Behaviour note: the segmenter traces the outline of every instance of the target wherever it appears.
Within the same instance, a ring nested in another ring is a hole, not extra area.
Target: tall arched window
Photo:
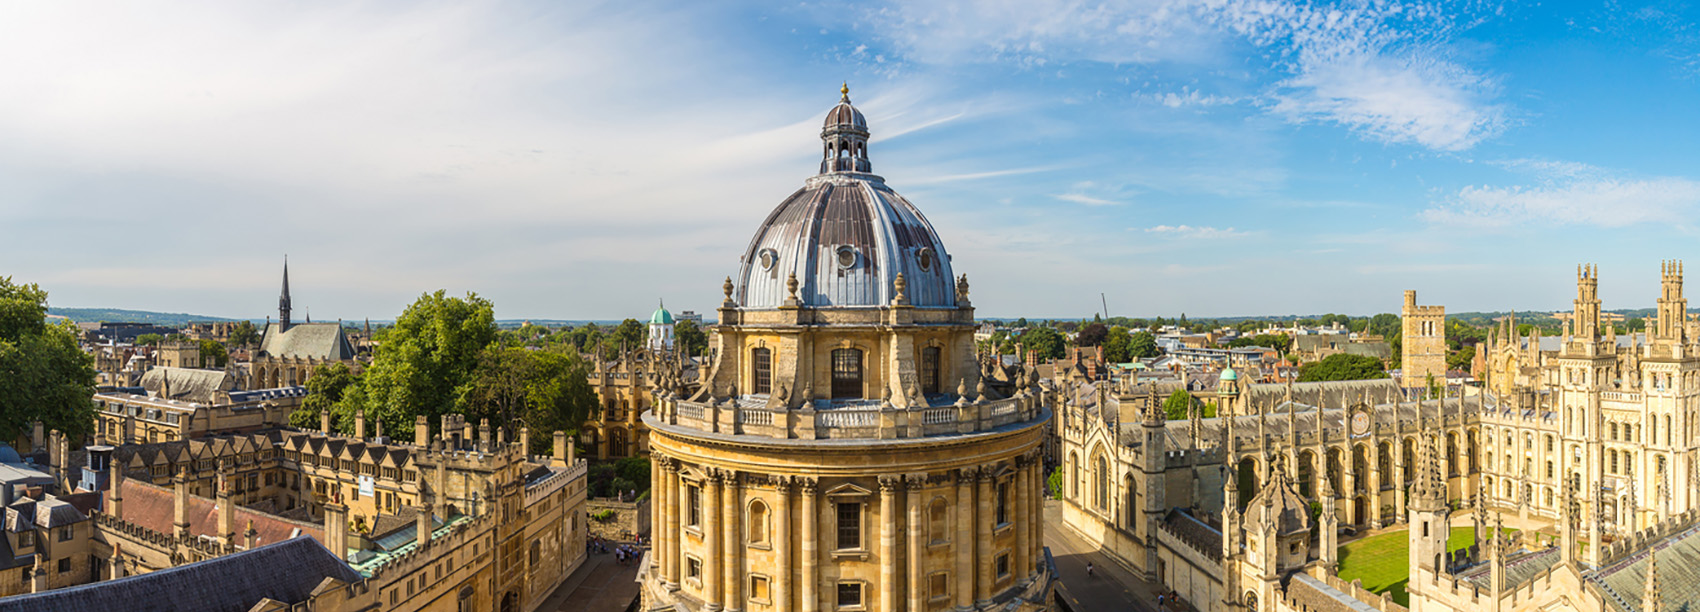
[[[832,362],[832,398],[837,399],[853,399],[863,397],[863,383],[862,351],[854,348],[833,349],[831,354]]]
[[[1079,473],[1078,458],[1077,454],[1071,452],[1068,458],[1069,480],[1069,492],[1075,496],[1075,500],[1079,498],[1079,488],[1080,484]]]
[[[1108,496],[1108,474],[1107,463],[1103,456],[1095,457],[1093,466],[1095,482],[1094,506],[1101,510],[1106,508]]]
[[[754,348],[751,353],[752,374],[753,379],[752,392],[758,394],[771,393],[771,351],[766,348]]]
[[[922,350],[920,371],[922,386],[922,393],[927,394],[939,393],[941,385],[940,374],[940,365],[941,349],[937,347],[927,347]]]

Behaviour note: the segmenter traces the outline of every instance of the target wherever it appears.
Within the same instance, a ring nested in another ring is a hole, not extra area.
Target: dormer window
[[[932,269],[935,257],[933,250],[929,247],[919,249],[917,256],[917,263],[921,270],[928,271]]]
[[[843,269],[849,269],[855,266],[857,262],[857,253],[855,247],[848,245],[839,245],[836,250],[836,260],[839,267]]]
[[[766,271],[772,270],[777,262],[777,253],[772,249],[761,249],[757,255],[757,262],[761,270]]]

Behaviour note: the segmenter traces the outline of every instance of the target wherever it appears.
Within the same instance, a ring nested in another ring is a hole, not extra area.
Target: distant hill
[[[236,319],[181,313],[166,313],[120,309],[94,308],[71,308],[49,307],[49,316],[61,316],[76,322],[134,322],[173,326],[197,322],[212,322],[235,321]]]

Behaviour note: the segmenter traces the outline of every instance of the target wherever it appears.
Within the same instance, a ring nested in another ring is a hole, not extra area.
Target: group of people
[[[617,562],[623,565],[628,565],[638,560],[642,554],[643,537],[639,536],[634,537],[633,543],[619,543],[608,540],[600,536],[591,535],[586,541],[588,552],[592,554],[604,554],[612,552],[615,556]]]

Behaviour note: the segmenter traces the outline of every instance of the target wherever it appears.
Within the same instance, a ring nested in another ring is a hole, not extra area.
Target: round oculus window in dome
[[[924,247],[917,252],[917,262],[921,270],[926,271],[931,271],[933,266],[933,261],[935,256],[933,250],[929,247]]]
[[[777,253],[772,249],[762,249],[758,254],[758,262],[761,269],[765,271],[772,269],[777,261]]]
[[[837,262],[840,268],[848,269],[855,266],[857,259],[857,253],[855,247],[848,245],[840,245],[835,249]]]

